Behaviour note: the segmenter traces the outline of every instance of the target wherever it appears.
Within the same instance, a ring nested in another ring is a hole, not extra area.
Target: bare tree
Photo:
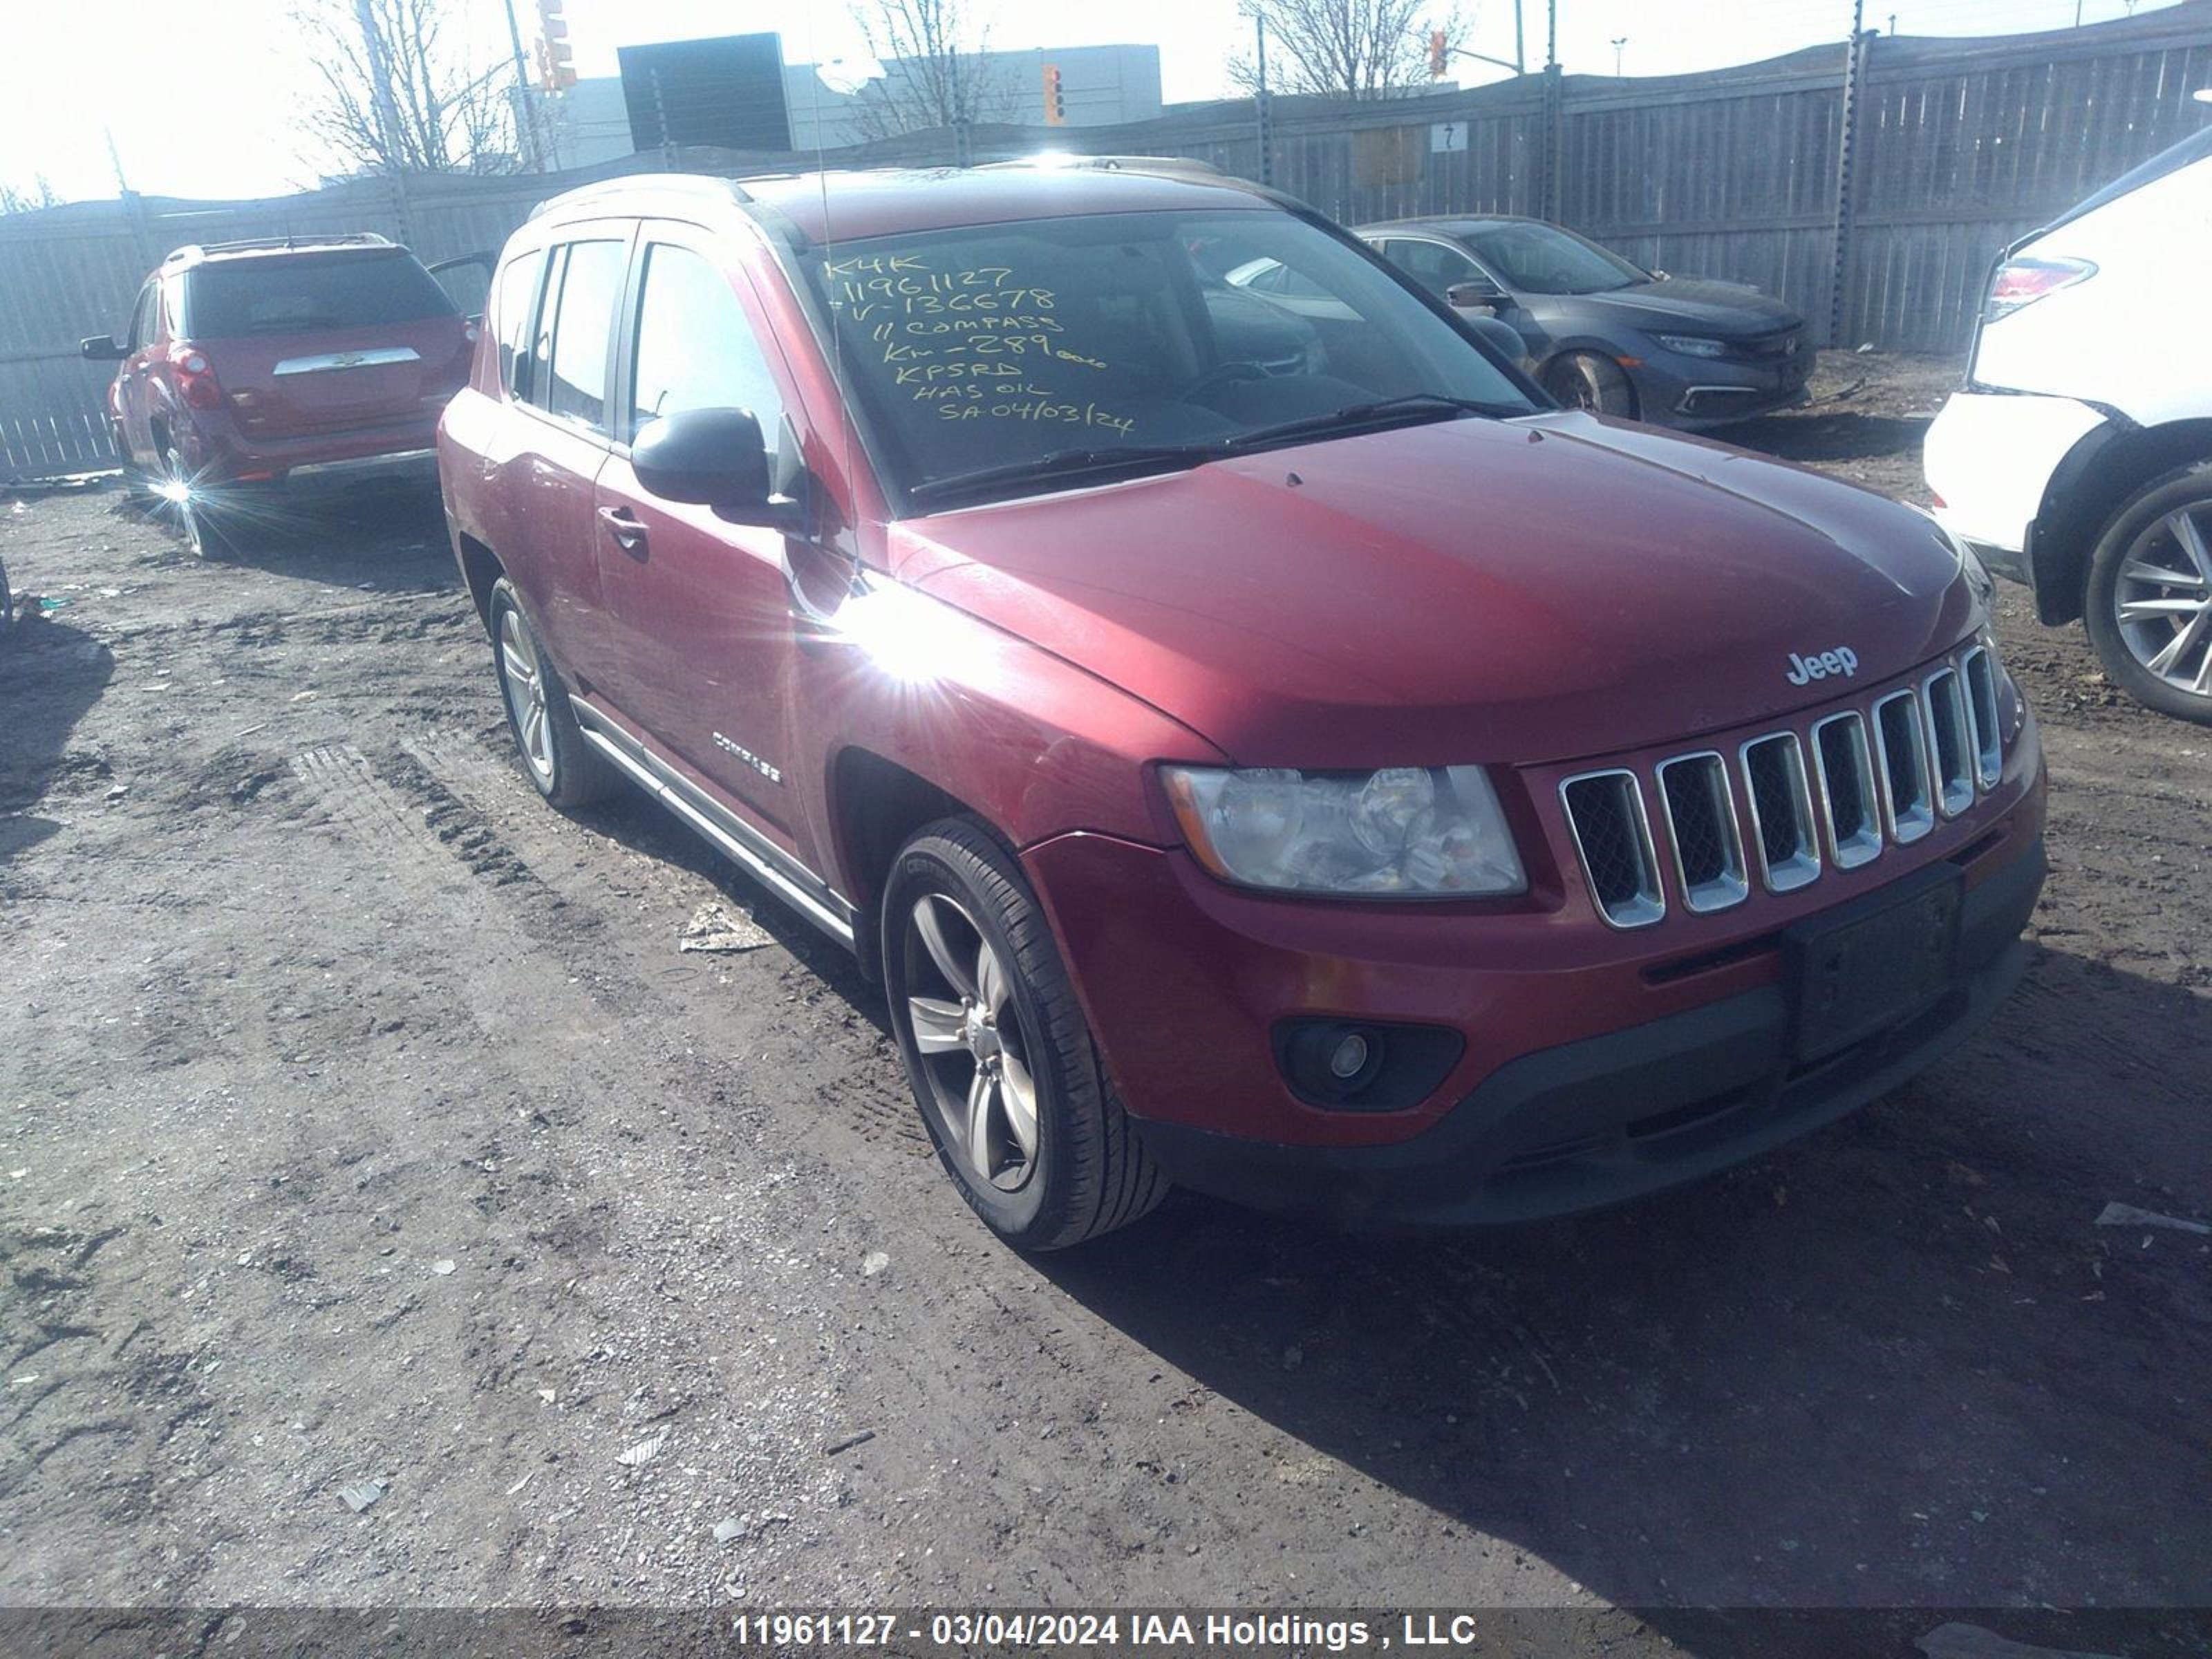
[[[350,170],[384,173],[428,172],[495,173],[514,171],[524,147],[519,140],[514,64],[510,57],[449,27],[459,9],[443,0],[296,0],[294,16],[306,35],[319,79],[300,119],[302,126],[324,151]]]
[[[864,0],[852,11],[873,56],[884,68],[884,76],[870,82],[855,95],[854,125],[866,141],[1004,118],[1008,100],[1001,78],[987,63],[988,27],[971,27],[964,0]]]
[[[45,174],[41,173],[33,175],[33,184],[27,189],[0,181],[0,215],[32,211],[63,204],[63,199]]]
[[[1269,91],[1278,93],[1323,94],[1360,100],[1390,96],[1425,87],[1429,82],[1429,34],[1431,28],[1443,28],[1449,49],[1459,46],[1467,30],[1456,10],[1438,18],[1431,0],[1245,0],[1243,11],[1265,24],[1269,55]],[[1231,82],[1249,93],[1257,88],[1257,69],[1253,58],[1244,56],[1229,65]]]

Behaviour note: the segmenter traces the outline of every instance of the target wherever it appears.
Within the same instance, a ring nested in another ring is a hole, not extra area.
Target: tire
[[[565,811],[604,800],[621,787],[622,776],[611,763],[583,737],[569,702],[569,694],[520,604],[512,582],[501,576],[492,588],[489,615],[495,670],[511,732],[526,776],[546,801]]]
[[[1547,365],[1541,378],[1544,388],[1564,407],[1624,418],[1635,418],[1638,408],[1635,391],[1625,371],[1610,359],[1595,353],[1579,351],[1565,354]]]
[[[1026,1252],[1066,1248],[1129,1224],[1153,1209],[1168,1191],[1108,1081],[1039,904],[1012,855],[975,821],[953,817],[927,826],[909,840],[896,859],[881,909],[884,975],[893,1025],[919,1108],[942,1164],[970,1206],[1000,1238]]]
[[[2179,470],[2153,481],[2125,502],[2108,522],[2091,556],[2084,599],[2087,631],[2110,678],[2148,708],[2197,723],[2212,725],[2212,461]]]
[[[173,441],[165,446],[162,457],[163,476],[156,481],[155,497],[187,550],[194,557],[204,560],[221,559],[239,551],[234,532],[209,511],[204,502],[186,495],[173,498],[161,492],[162,484],[185,484],[193,476]]]

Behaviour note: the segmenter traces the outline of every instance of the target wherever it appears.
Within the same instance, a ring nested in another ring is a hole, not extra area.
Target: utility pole
[[[385,42],[377,27],[370,0],[356,0],[355,9],[357,24],[362,33],[372,86],[372,98],[381,147],[389,169],[395,173],[405,170],[400,151],[402,131]]]
[[[1515,62],[1516,76],[1525,74],[1525,52],[1523,0],[1514,0],[1515,22]]]
[[[1869,38],[1864,28],[1864,0],[1854,0],[1851,36],[1847,52],[1842,90],[1838,142],[1838,162],[1835,196],[1830,315],[1826,344],[1841,344],[1849,288],[1850,252],[1855,202],[1855,155],[1859,106],[1864,77]]]
[[[120,197],[129,197],[130,189],[118,147],[111,127],[103,127],[103,132]]]
[[[1272,185],[1272,167],[1269,97],[1267,77],[1266,34],[1264,14],[1255,10],[1253,15],[1255,26],[1256,76],[1255,99],[1255,137],[1257,145],[1259,183]]]
[[[516,79],[514,106],[520,145],[524,157],[534,172],[544,170],[535,110],[532,103],[526,60],[513,0],[502,0]]]

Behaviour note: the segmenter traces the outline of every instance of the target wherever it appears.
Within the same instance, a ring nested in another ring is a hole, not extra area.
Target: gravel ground
[[[641,800],[566,818],[543,807],[510,761],[484,647],[426,499],[341,503],[273,529],[235,563],[198,564],[106,493],[0,505],[0,553],[21,592],[65,603],[0,639],[0,1602],[14,1604],[1547,1604],[1686,1607],[2174,1607],[2212,1601],[2204,1378],[2212,1366],[2212,1238],[2094,1222],[2106,1202],[2212,1218],[2212,733],[2145,714],[2106,687],[2077,630],[2046,634],[2006,594],[2004,647],[2043,719],[2054,781],[2051,878],[2027,986],[1980,1039],[1907,1090],[1755,1167],[1628,1209],[1497,1235],[1420,1243],[1345,1237],[1180,1196],[1141,1230],[1036,1263],[997,1248],[932,1167],[876,1000],[849,965]],[[1822,371],[1814,407],[1724,435],[1912,497],[1919,435],[1955,370],[1943,363],[1845,356]],[[679,954],[684,923],[717,898],[774,935],[746,955]]]

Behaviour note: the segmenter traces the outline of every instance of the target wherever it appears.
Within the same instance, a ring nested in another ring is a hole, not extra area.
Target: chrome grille
[[[1966,653],[1962,661],[1972,735],[1978,782],[1985,789],[1995,787],[2002,775],[2002,744],[1996,696],[1994,660],[1987,648],[1978,646]]]
[[[1741,742],[1732,759],[1717,750],[1695,750],[1658,760],[1646,777],[1621,766],[1575,774],[1558,786],[1581,869],[1600,913],[1616,927],[1642,927],[1663,919],[1672,894],[1692,914],[1722,911],[1748,899],[1753,858],[1765,891],[1780,896],[1808,885],[1827,868],[1853,870],[1879,857],[1888,844],[1911,844],[1965,812],[2001,777],[2003,740],[1997,726],[1995,659],[1987,645],[1976,645],[1935,668],[1917,685],[1889,692],[1862,708],[1844,708],[1813,722],[1809,729],[1771,731]],[[1661,839],[1669,878],[1662,878]],[[1738,812],[1748,810],[1748,835]]]
[[[1687,908],[1700,913],[1726,908],[1747,896],[1743,848],[1724,763],[1718,752],[1709,751],[1670,758],[1656,769],[1675,872]]]
[[[1929,677],[1923,686],[1930,758],[1938,807],[1944,817],[1955,817],[1972,805],[1977,793],[1966,705],[1959,672],[1947,667]]]
[[[1650,925],[1664,916],[1664,901],[1649,822],[1636,775],[1623,769],[1577,775],[1560,783],[1560,794],[1582,866],[1601,914],[1614,926],[1626,928]]]
[[[1816,878],[1820,869],[1820,838],[1802,745],[1796,733],[1783,732],[1752,740],[1742,746],[1741,756],[1753,829],[1766,888],[1778,895],[1804,885]]]
[[[1918,840],[1934,829],[1935,818],[1922,714],[1917,694],[1908,689],[1884,697],[1874,706],[1874,724],[1884,817],[1892,837],[1901,846]]]
[[[1827,854],[1838,869],[1856,868],[1880,854],[1881,833],[1865,725],[1860,715],[1854,712],[1829,717],[1813,727],[1813,742],[1820,794],[1828,836]]]

